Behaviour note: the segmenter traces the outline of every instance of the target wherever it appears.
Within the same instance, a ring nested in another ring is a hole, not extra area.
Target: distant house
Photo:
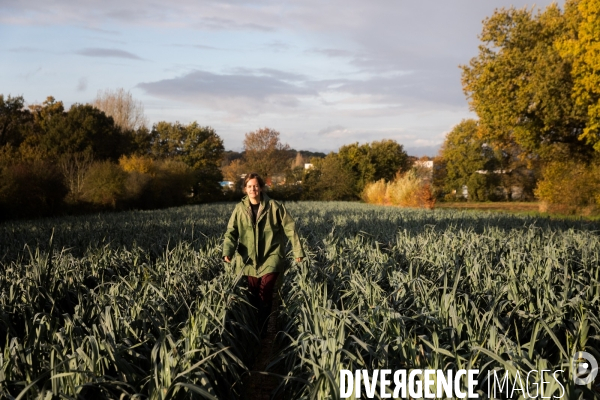
[[[311,163],[305,163],[304,165],[304,169],[307,170],[311,168],[313,168],[313,164]]]
[[[220,184],[222,189],[233,189],[234,185],[234,182],[232,181],[221,181]]]
[[[414,167],[418,168],[422,168],[432,170],[433,168],[433,160],[418,160],[413,163]]]

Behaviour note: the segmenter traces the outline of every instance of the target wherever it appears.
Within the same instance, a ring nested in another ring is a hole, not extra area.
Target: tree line
[[[411,160],[401,144],[389,139],[363,144],[354,143],[342,146],[338,151],[327,154],[292,150],[288,144],[281,142],[280,133],[272,128],[263,128],[246,134],[243,143],[243,151],[241,156],[223,167],[224,178],[237,183],[233,190],[241,193],[240,176],[247,171],[255,171],[267,178],[274,196],[281,199],[300,200],[359,200],[364,188],[367,183],[381,179],[392,180],[397,173],[408,170],[411,164]]]
[[[468,187],[468,199],[478,201],[516,198],[531,199],[535,197],[552,207],[564,210],[597,209],[600,205],[600,29],[600,2],[596,0],[567,0],[562,10],[555,3],[536,13],[529,9],[501,8],[484,21],[478,55],[462,67],[462,85],[471,107],[479,119],[462,121],[448,134],[435,164],[434,182],[439,198],[454,199],[463,197],[463,187]]]
[[[212,128],[194,122],[186,124],[161,121],[148,128],[141,103],[135,101],[130,93],[120,90],[100,92],[92,104],[73,104],[67,111],[62,102],[49,96],[43,103],[26,106],[23,97],[0,96],[0,218],[31,217],[112,209],[147,209],[210,201],[235,200],[242,196],[241,179],[244,173],[257,172],[266,178],[273,196],[285,200],[359,200],[366,184],[380,179],[392,180],[396,174],[409,169],[411,161],[401,145],[392,140],[382,140],[360,145],[356,143],[342,146],[337,153],[324,153],[295,150],[281,141],[279,132],[268,127],[245,133],[242,152],[225,151],[222,140]],[[220,183],[224,179],[236,182],[233,190],[222,191]]]
[[[0,95],[0,213],[2,218],[43,216],[64,212],[83,212],[102,209],[143,208],[167,207],[191,202],[210,201],[220,194],[220,164],[224,150],[223,141],[212,128],[193,122],[187,125],[162,121],[147,129],[142,105],[134,101],[129,93],[119,90],[102,92],[92,104],[74,104],[67,111],[62,102],[49,96],[42,104],[26,106],[22,96],[13,97]]]

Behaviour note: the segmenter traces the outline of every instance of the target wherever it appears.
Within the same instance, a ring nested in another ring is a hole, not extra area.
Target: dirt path
[[[273,307],[274,311],[269,318],[267,328],[267,335],[261,340],[260,347],[260,351],[254,363],[250,368],[252,372],[243,380],[246,388],[246,398],[249,400],[264,400],[277,399],[280,397],[272,397],[273,392],[280,382],[277,377],[261,374],[259,372],[265,371],[267,366],[277,354],[278,348],[275,340],[278,329],[277,321],[278,311],[280,301],[278,296],[274,296]],[[279,371],[269,371],[277,373]]]

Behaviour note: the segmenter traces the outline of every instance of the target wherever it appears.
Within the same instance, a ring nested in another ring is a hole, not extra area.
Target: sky
[[[464,118],[477,118],[469,109],[467,98],[462,90],[460,65],[465,65],[477,54],[482,21],[498,8],[545,8],[552,1],[468,0],[305,0],[301,1],[243,0],[80,0],[0,0],[0,94],[24,97],[27,104],[39,104],[51,95],[69,108],[71,104],[92,102],[100,91],[124,88],[143,104],[150,125],[160,121],[187,123],[195,121],[204,126],[211,126],[223,140],[226,150],[242,150],[244,134],[266,127],[279,131],[283,142],[298,150],[335,151],[344,144],[392,139],[403,145],[411,156],[435,155],[446,134]]]

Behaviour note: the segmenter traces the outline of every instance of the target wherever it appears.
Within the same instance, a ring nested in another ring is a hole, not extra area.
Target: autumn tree
[[[139,101],[135,100],[130,92],[121,88],[114,90],[107,89],[103,91],[99,91],[96,98],[91,105],[104,112],[107,115],[113,118],[115,125],[126,131],[135,131],[147,125],[147,120],[145,116],[143,104]]]
[[[280,172],[284,172],[289,168],[288,161],[290,157],[290,146],[281,142],[279,132],[273,129],[265,127],[252,132],[246,133],[243,145],[245,153],[244,155],[245,163],[249,171],[253,171],[258,173],[266,179],[276,173]]]
[[[496,147],[509,147],[514,143],[519,146],[523,158],[559,159],[576,155],[582,157],[589,155],[591,147],[580,140],[586,126],[585,114],[572,98],[573,80],[571,73],[571,61],[561,56],[556,43],[570,33],[570,23],[556,4],[552,4],[542,12],[534,13],[530,10],[513,8],[496,10],[493,15],[484,21],[479,54],[471,60],[467,66],[462,66],[462,85],[472,108],[478,114],[481,125],[485,127],[486,141]]]
[[[228,181],[234,182],[234,186],[235,190],[242,191],[242,185],[241,176],[246,173],[248,173],[248,168],[241,159],[235,159],[226,166],[221,168],[223,175],[224,179]]]
[[[577,107],[580,107],[585,114],[585,126],[582,131],[578,131],[578,138],[588,144],[593,146],[596,151],[600,152],[600,3],[596,0],[572,0],[566,2],[565,9],[566,20],[570,22],[573,29],[564,39],[559,41],[557,45],[560,53],[567,61],[572,63],[571,75],[574,81],[572,95]]]

